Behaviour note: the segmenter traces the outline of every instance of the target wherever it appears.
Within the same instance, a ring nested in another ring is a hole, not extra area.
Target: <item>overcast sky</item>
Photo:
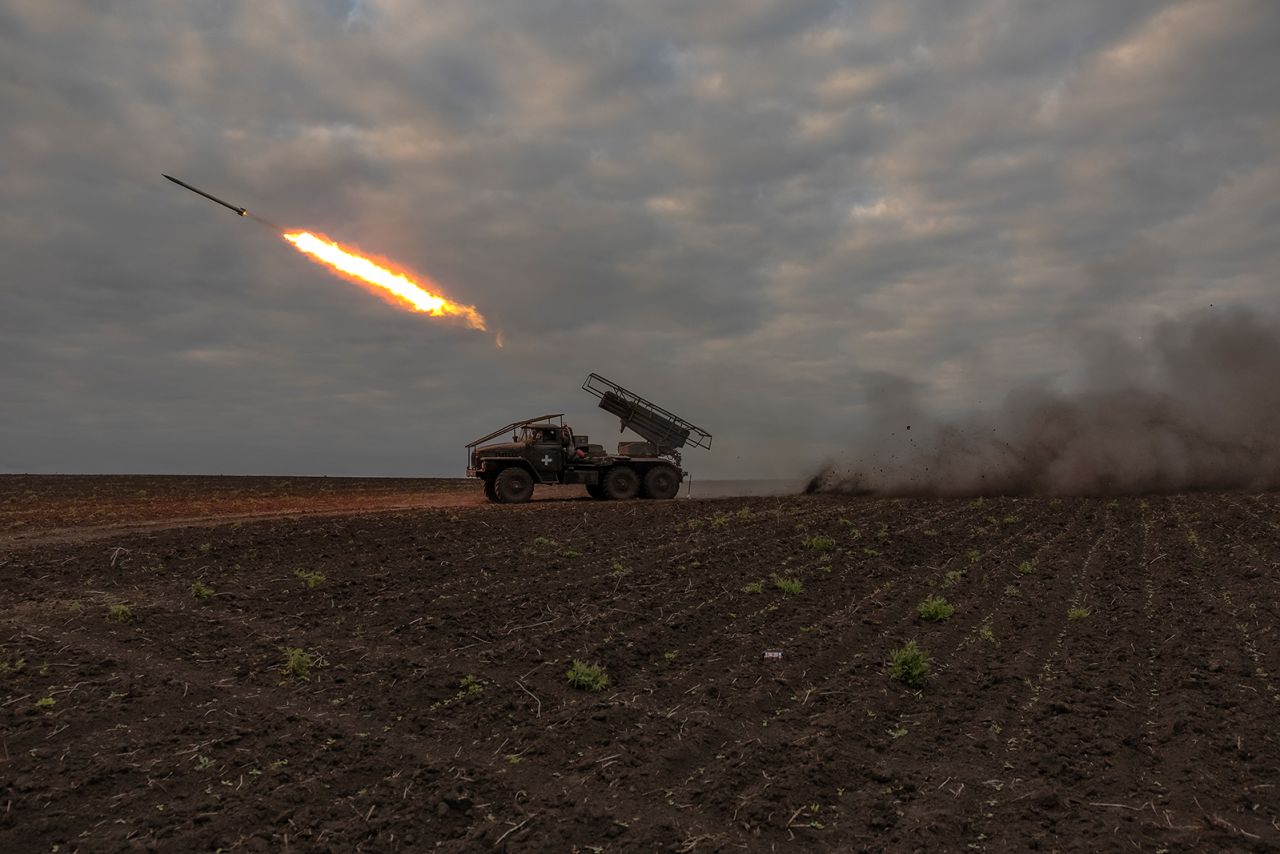
[[[1093,336],[1109,331],[1135,336],[1158,320],[1226,305],[1274,305],[1280,257],[1280,5],[1273,0],[629,0],[277,0],[0,0],[0,471],[461,475],[466,441],[514,419],[563,409],[577,430],[612,445],[618,428],[578,386],[592,370],[631,387],[715,433],[714,450],[685,455],[696,477],[801,476],[873,421],[867,395],[889,375],[911,377],[938,411],[997,402],[1016,383],[1068,384]],[[433,277],[453,299],[477,306],[506,340],[405,311],[329,274],[271,232],[163,181],[166,171],[286,226],[321,231]]]

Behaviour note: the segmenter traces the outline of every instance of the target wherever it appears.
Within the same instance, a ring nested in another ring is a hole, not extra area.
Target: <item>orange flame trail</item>
[[[485,318],[472,306],[460,304],[425,290],[406,274],[390,270],[323,237],[305,232],[286,232],[282,236],[302,252],[322,262],[358,284],[378,289],[374,292],[392,302],[432,316],[457,317],[471,329],[486,330]]]

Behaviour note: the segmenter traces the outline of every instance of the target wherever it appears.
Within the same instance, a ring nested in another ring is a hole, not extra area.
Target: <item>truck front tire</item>
[[[608,496],[604,491],[603,486],[596,484],[586,484],[586,491],[591,498],[597,500],[607,500]]]
[[[622,465],[616,465],[608,470],[603,476],[602,487],[605,494],[610,500],[625,500],[634,499],[639,494],[640,486],[640,479],[634,470],[628,466]]]
[[[529,501],[534,491],[534,484],[532,476],[525,470],[517,466],[512,466],[501,471],[494,481],[494,491],[500,503],[523,503]]]
[[[484,494],[489,501],[498,504],[500,500],[495,490],[495,477],[486,475],[483,479],[483,484]]]
[[[665,500],[674,498],[678,493],[680,484],[679,473],[674,467],[666,465],[656,465],[649,469],[644,478],[642,495],[646,498]]]

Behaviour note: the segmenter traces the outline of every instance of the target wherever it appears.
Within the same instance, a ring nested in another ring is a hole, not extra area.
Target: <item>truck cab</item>
[[[521,457],[525,460],[538,478],[544,483],[558,483],[565,468],[568,455],[567,450],[572,439],[572,431],[568,426],[549,424],[530,424],[521,428],[519,437],[514,444],[521,449]]]

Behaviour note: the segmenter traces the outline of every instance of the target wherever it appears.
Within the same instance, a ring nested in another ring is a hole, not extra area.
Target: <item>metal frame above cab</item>
[[[470,465],[471,453],[472,449],[498,436],[527,425],[542,421],[548,421],[552,419],[559,419],[561,428],[564,426],[563,417],[564,413],[552,413],[521,420],[509,424],[484,436],[469,442],[466,446],[468,465]]]

